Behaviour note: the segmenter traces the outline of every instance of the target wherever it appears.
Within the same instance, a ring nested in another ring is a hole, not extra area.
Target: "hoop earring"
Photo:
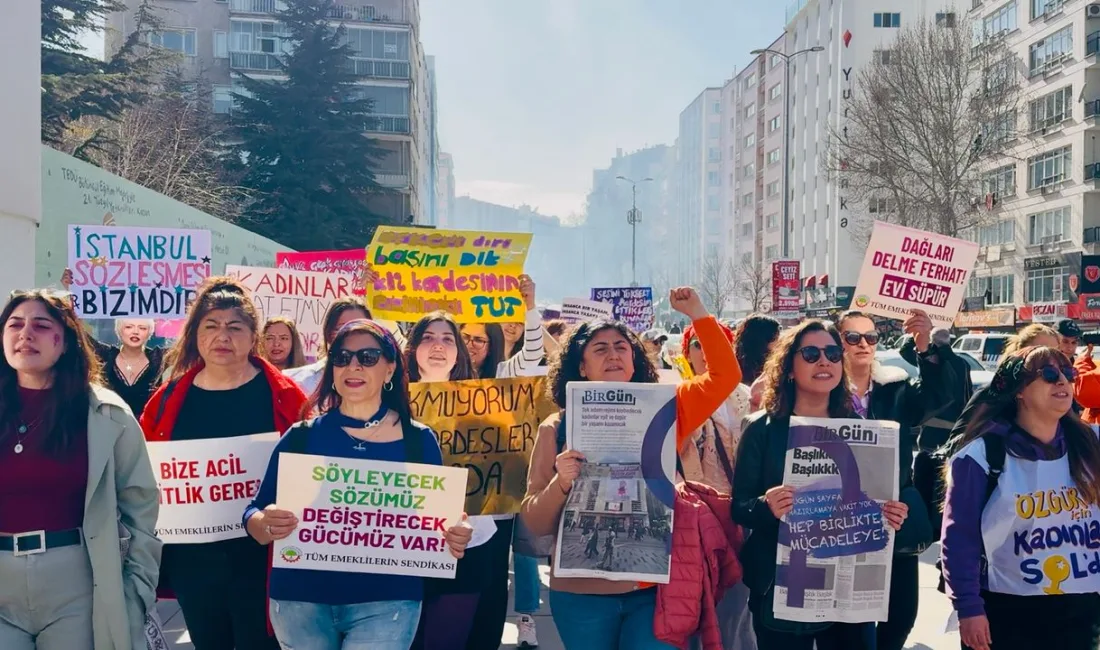
[[[384,391],[389,391],[393,389],[393,385],[392,380],[387,380],[383,387]]]

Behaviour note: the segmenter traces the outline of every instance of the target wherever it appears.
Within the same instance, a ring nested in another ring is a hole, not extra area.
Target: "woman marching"
[[[596,321],[577,325],[563,345],[561,355],[551,362],[549,381],[554,400],[563,411],[548,418],[539,429],[531,459],[527,492],[520,511],[524,523],[534,535],[556,535],[563,508],[585,461],[582,453],[559,445],[559,427],[565,416],[567,383],[580,381],[657,382],[657,371],[638,337],[620,322]],[[553,618],[566,650],[652,650],[675,647],[657,639],[655,631],[656,588],[625,582],[596,579],[558,578],[550,576],[550,604]],[[709,362],[709,372],[677,385],[677,448],[724,402],[741,378],[733,350],[715,319],[707,313],[694,289],[684,287],[670,291],[671,306],[692,320]]]
[[[159,493],[139,425],[121,398],[99,384],[99,364],[68,298],[45,291],[15,292],[0,315],[3,332],[3,356],[0,363],[0,647],[6,650],[146,650],[145,618],[154,608],[162,543],[155,537]]]
[[[1100,640],[1100,574],[1086,566],[1094,552],[1100,516],[1100,446],[1095,433],[1072,412],[1075,373],[1069,359],[1053,347],[1030,347],[1013,352],[1001,362],[987,391],[982,395],[948,465],[941,554],[946,590],[959,619],[963,647],[973,650],[1016,650],[1054,644],[1061,650],[1093,650]]]
[[[276,316],[268,319],[264,324],[262,332],[263,350],[263,356],[267,361],[280,370],[285,371],[305,366],[305,356],[302,341],[295,323],[290,318],[282,316]]]
[[[259,346],[259,315],[245,287],[232,277],[209,277],[197,295],[173,351],[172,378],[153,395],[140,421],[150,443],[171,440],[199,440],[286,431],[300,417],[306,398],[296,384],[256,354]],[[166,586],[175,593],[196,650],[270,650],[279,647],[268,632],[266,608],[267,550],[248,536],[218,542],[166,545],[161,566]]]
[[[776,561],[780,521],[794,506],[794,488],[782,485],[791,416],[823,418],[855,418],[843,362],[844,352],[837,329],[818,320],[807,320],[781,334],[764,368],[764,412],[754,415],[744,432],[737,455],[733,485],[734,502],[731,510],[733,520],[751,530],[741,556],[758,647],[762,650],[812,650],[815,646],[819,650],[874,650],[875,624],[854,624],[840,623],[807,625],[775,619],[772,606],[776,572]],[[895,531],[901,527],[909,510],[903,502],[887,502],[883,510],[888,522]]]
[[[293,513],[279,509],[276,500],[280,453],[286,452],[381,461],[442,465],[442,456],[435,434],[427,427],[411,419],[407,378],[396,339],[383,327],[369,320],[357,320],[344,325],[332,340],[321,383],[309,406],[321,416],[293,426],[276,446],[257,496],[245,513],[243,521],[250,535],[262,545],[289,537],[300,523]],[[420,618],[423,578],[370,573],[280,569],[270,572],[270,617],[278,639],[284,649],[336,650],[358,648],[377,650],[409,650]],[[461,522],[443,533],[452,555],[461,559],[472,532],[470,525]]]

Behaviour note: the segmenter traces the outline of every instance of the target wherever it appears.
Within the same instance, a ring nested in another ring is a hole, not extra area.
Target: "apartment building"
[[[435,190],[436,198],[436,218],[435,225],[440,228],[454,228],[453,224],[456,195],[454,168],[454,163],[452,155],[446,152],[438,152],[437,173]]]
[[[338,0],[331,13],[332,25],[344,25],[361,96],[372,99],[378,119],[373,135],[387,154],[376,171],[377,181],[391,192],[374,198],[370,207],[378,213],[395,220],[427,221],[434,187],[431,182],[435,155],[432,149],[432,96],[427,61],[419,38],[419,0]],[[282,0],[149,0],[162,21],[163,29],[149,36],[150,43],[180,53],[182,65],[191,73],[204,75],[213,85],[213,112],[227,114],[233,109],[232,93],[242,91],[236,79],[239,73],[258,79],[279,77],[278,55],[285,52],[284,30],[275,17],[284,6]],[[106,44],[108,53],[115,52],[134,27],[134,16],[139,0],[127,0],[128,9],[108,17]]]
[[[994,45],[1008,49],[1015,84],[1019,86],[1019,109],[1008,137],[1009,145],[1003,156],[988,162],[982,196],[975,197],[974,205],[985,213],[986,223],[969,235],[982,246],[969,294],[988,313],[991,327],[998,307],[1018,306],[1017,321],[1050,322],[1066,315],[1092,321],[1100,320],[1100,312],[1076,295],[1082,255],[1100,253],[1100,102],[1100,66],[1096,60],[1100,44],[1100,3],[1077,0],[987,0],[975,3],[970,16],[980,27],[975,36],[975,47]],[[984,324],[980,317],[967,320]]]
[[[678,137],[676,144],[677,154],[675,192],[675,200],[681,228],[677,251],[679,261],[677,283],[696,283],[700,277],[705,258],[718,258],[724,254],[728,245],[728,230],[723,212],[722,143],[722,121],[723,111],[721,87],[707,87],[680,113]]]

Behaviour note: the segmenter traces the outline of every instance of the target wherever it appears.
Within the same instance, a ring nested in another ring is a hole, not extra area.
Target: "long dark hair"
[[[421,375],[416,358],[416,351],[423,339],[425,332],[433,322],[443,322],[447,323],[453,334],[458,349],[456,362],[449,375],[450,381],[459,381],[479,378],[475,373],[469,353],[461,338],[460,327],[451,315],[444,311],[435,311],[424,316],[413,326],[408,337],[405,353],[405,364],[410,382],[417,382],[421,380]]]
[[[769,316],[760,314],[752,314],[743,320],[737,327],[734,333],[734,351],[742,372],[742,383],[751,386],[762,372],[769,353],[769,348],[779,335],[781,328],[779,321]]]
[[[363,312],[366,319],[372,319],[372,314],[362,298],[347,296],[336,300],[331,303],[325,313],[322,324],[322,335],[321,350],[322,356],[327,356],[330,341],[335,337],[338,322],[344,313],[350,310],[357,310]]]
[[[485,379],[491,379],[496,377],[498,365],[509,357],[504,349],[506,344],[501,325],[497,323],[485,323],[484,326],[488,340],[486,356],[480,367],[474,367],[476,378]],[[464,329],[464,325],[459,329]]]
[[[599,319],[579,324],[573,328],[550,364],[547,379],[554,402],[563,410],[566,405],[567,386],[568,382],[589,381],[579,373],[584,351],[592,339],[602,331],[612,329],[620,333],[631,346],[634,372],[629,382],[636,383],[657,383],[659,379],[658,372],[637,335],[623,322]]]
[[[101,384],[100,363],[68,297],[46,290],[23,291],[14,292],[0,314],[0,326],[6,328],[11,315],[18,306],[29,301],[36,301],[44,306],[51,319],[57,322],[63,331],[63,352],[53,367],[53,377],[41,423],[46,451],[66,453],[79,436],[86,435],[92,384]],[[20,423],[22,407],[19,395],[17,373],[4,354],[0,354],[0,439],[11,437]]]
[[[842,346],[840,335],[834,326],[820,320],[807,320],[781,333],[773,349],[766,362],[762,373],[765,378],[765,384],[762,402],[764,408],[772,418],[792,416],[797,388],[793,379],[794,357],[802,346],[802,340],[806,334],[821,331],[828,333],[837,346]],[[843,363],[837,363],[841,375],[839,384],[830,392],[828,406],[829,417],[852,417],[851,396]]]
[[[348,322],[336,333],[331,345],[332,350],[340,349],[347,338],[354,334],[368,334],[378,342],[385,360],[395,364],[395,370],[388,387],[383,386],[381,394],[381,404],[398,415],[403,428],[407,430],[412,420],[410,407],[409,386],[402,358],[395,338],[385,327],[373,321],[364,319]],[[325,365],[321,380],[309,401],[303,408],[303,414],[316,412],[321,413],[338,409],[342,402],[342,398],[334,387],[334,367],[332,355],[326,355]]]
[[[238,279],[227,276],[213,276],[206,279],[199,289],[191,305],[180,336],[166,356],[165,366],[171,368],[171,379],[178,379],[202,362],[198,347],[198,329],[203,319],[212,311],[232,309],[239,315],[252,332],[254,341],[250,355],[256,355],[259,351],[260,338],[258,334],[259,324],[259,315],[247,289]]]
[[[1058,350],[1046,347],[1028,347],[1013,352],[1001,362],[988,389],[984,393],[962,436],[951,445],[954,451],[962,449],[968,443],[990,433],[997,425],[1011,425],[1015,423],[1018,413],[1017,397],[1022,390],[1038,379],[1043,368],[1052,365],[1060,369],[1073,366],[1071,361]],[[1071,475],[1078,489],[1090,504],[1100,504],[1100,442],[1090,426],[1081,420],[1070,408],[1059,420],[1066,444]]]

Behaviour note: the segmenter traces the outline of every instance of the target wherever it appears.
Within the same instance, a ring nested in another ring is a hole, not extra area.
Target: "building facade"
[[[706,257],[717,258],[723,255],[728,245],[728,229],[723,211],[722,126],[723,108],[721,87],[707,87],[680,113],[676,152],[677,157],[675,191],[675,203],[680,232],[677,247],[678,258],[676,284],[695,284],[701,276]]]
[[[435,190],[436,198],[436,226],[440,228],[454,228],[453,223],[456,197],[455,192],[455,181],[453,157],[449,153],[439,152],[438,156],[436,186]]]
[[[432,101],[427,62],[420,40],[419,0],[338,0],[331,13],[332,25],[344,25],[361,96],[372,99],[378,120],[372,135],[386,154],[375,171],[377,181],[389,191],[371,200],[370,208],[382,216],[397,221],[426,221],[434,189],[431,179],[434,156],[432,148]],[[201,2],[149,1],[162,23],[162,30],[149,35],[150,43],[179,53],[183,68],[192,74],[205,76],[213,86],[213,112],[227,114],[233,110],[232,94],[243,90],[235,80],[238,72],[258,79],[279,77],[278,55],[285,52],[284,32],[275,15],[285,7],[281,0],[212,0]],[[106,49],[108,55],[117,50],[133,29],[138,0],[127,0],[128,10],[110,15],[107,26]]]

